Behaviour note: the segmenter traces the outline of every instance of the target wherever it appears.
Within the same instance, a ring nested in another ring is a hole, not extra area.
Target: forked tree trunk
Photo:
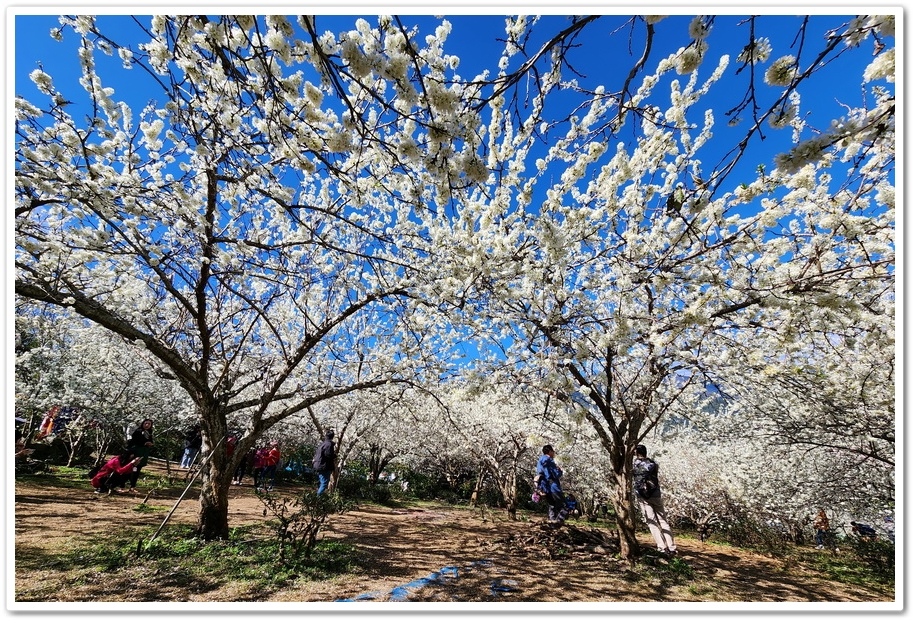
[[[393,455],[385,451],[385,449],[379,445],[375,444],[370,444],[369,449],[369,456],[368,460],[370,483],[374,486],[380,482],[380,475],[387,467],[393,457]]]

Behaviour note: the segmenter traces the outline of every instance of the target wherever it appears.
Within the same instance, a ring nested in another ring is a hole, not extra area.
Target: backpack
[[[657,477],[657,465],[652,459],[646,458],[637,460],[634,466],[634,485],[637,495],[643,499],[647,499],[654,496],[659,488]]]
[[[542,474],[536,474],[533,480],[533,490],[531,498],[532,502],[539,503],[547,494],[546,488]]]

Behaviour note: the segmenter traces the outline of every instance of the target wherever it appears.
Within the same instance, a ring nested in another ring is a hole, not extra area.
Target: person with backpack
[[[542,447],[542,455],[537,462],[535,482],[537,489],[544,492],[543,498],[548,504],[548,523],[554,525],[562,525],[566,519],[569,511],[560,481],[563,474],[562,470],[555,461],[555,452],[551,445],[547,444]]]
[[[332,429],[328,429],[325,434],[324,439],[317,449],[313,458],[313,467],[317,473],[319,482],[317,491],[317,495],[321,495],[326,491],[335,468],[337,459],[334,438],[335,434]]]
[[[645,520],[656,543],[658,551],[667,556],[676,555],[677,551],[673,535],[664,510],[658,478],[658,464],[647,456],[647,448],[643,445],[636,445],[633,467],[633,479],[636,500],[644,515]]]

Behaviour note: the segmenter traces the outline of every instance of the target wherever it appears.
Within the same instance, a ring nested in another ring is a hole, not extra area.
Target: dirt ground
[[[298,582],[292,587],[265,595],[252,595],[233,583],[202,586],[153,578],[105,592],[62,571],[19,563],[94,540],[130,515],[133,522],[158,527],[168,513],[133,513],[131,509],[144,499],[146,492],[99,497],[88,490],[17,481],[15,493],[15,602],[391,602],[581,602],[618,604],[629,602],[893,602],[895,596],[824,580],[809,569],[778,559],[678,535],[680,558],[694,572],[688,581],[666,582],[663,574],[640,574],[650,580],[635,582],[633,571],[614,556],[614,541],[607,529],[597,529],[585,522],[574,522],[558,530],[548,530],[540,515],[509,521],[500,511],[429,505],[407,510],[369,505],[329,518],[320,538],[344,540],[355,547],[368,572],[316,582]],[[249,484],[231,489],[230,526],[264,521],[262,506]],[[171,522],[194,523],[198,508],[197,498],[184,500],[172,515]],[[175,499],[151,497],[146,503],[171,509]],[[647,546],[652,543],[647,533],[640,536]],[[659,559],[654,565],[673,564]]]

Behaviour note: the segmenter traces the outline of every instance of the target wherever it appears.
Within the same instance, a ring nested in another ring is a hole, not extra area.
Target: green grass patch
[[[108,535],[105,539],[64,550],[56,554],[44,554],[40,561],[40,565],[61,571],[85,570],[90,571],[108,572],[122,569],[130,564],[132,557],[132,547],[135,543],[132,538],[123,533]]]
[[[325,579],[361,570],[360,559],[353,545],[333,540],[320,540],[307,560],[290,561],[284,566],[277,561],[277,540],[261,526],[241,526],[231,530],[229,540],[204,542],[191,535],[190,528],[174,528],[165,531],[151,543],[145,544],[139,552],[138,558],[164,568],[174,569],[181,568],[223,583],[237,581],[256,586],[261,590],[274,590],[298,579],[311,580]]]
[[[893,565],[876,565],[872,560],[859,558],[855,552],[841,549],[840,553],[834,553],[827,550],[799,551],[796,555],[798,561],[829,579],[851,585],[858,585],[876,590],[893,592],[895,585],[895,569]]]
[[[715,587],[708,585],[698,585],[694,584],[687,587],[688,593],[696,597],[702,597],[711,593],[715,591]]]
[[[88,468],[82,467],[70,467],[52,466],[51,471],[33,474],[16,474],[16,481],[37,486],[53,486],[68,489],[80,489],[93,490],[90,481],[87,476]]]
[[[75,467],[53,466],[50,472],[31,474],[16,474],[16,481],[37,486],[47,487],[48,486],[66,489],[92,491],[93,487],[88,476],[88,467]],[[155,475],[148,475],[141,471],[137,486],[143,489],[155,489],[158,496],[172,497],[177,498],[184,490],[187,484],[177,479],[169,479]]]
[[[174,525],[166,528],[150,543],[150,531],[124,530],[78,547],[33,559],[22,555],[16,563],[33,568],[50,568],[59,571],[79,572],[80,577],[90,578],[95,575],[116,572],[125,584],[129,585],[131,577],[161,577],[176,585],[194,585],[211,588],[236,583],[244,587],[245,595],[267,594],[298,581],[322,580],[349,573],[358,573],[363,570],[357,550],[350,544],[332,540],[318,542],[309,559],[283,566],[277,560],[277,541],[264,526],[242,526],[232,529],[228,540],[205,542],[195,537],[191,525]],[[80,582],[79,576],[70,580]]]
[[[140,503],[133,507],[132,511],[139,513],[157,513],[166,512],[172,509],[170,506],[153,505],[145,503]]]
[[[654,578],[656,582],[662,586],[671,586],[686,585],[694,580],[694,570],[687,561],[682,558],[675,556],[669,559],[656,552],[648,552],[639,559],[639,563],[635,568],[635,574],[649,578]]]

